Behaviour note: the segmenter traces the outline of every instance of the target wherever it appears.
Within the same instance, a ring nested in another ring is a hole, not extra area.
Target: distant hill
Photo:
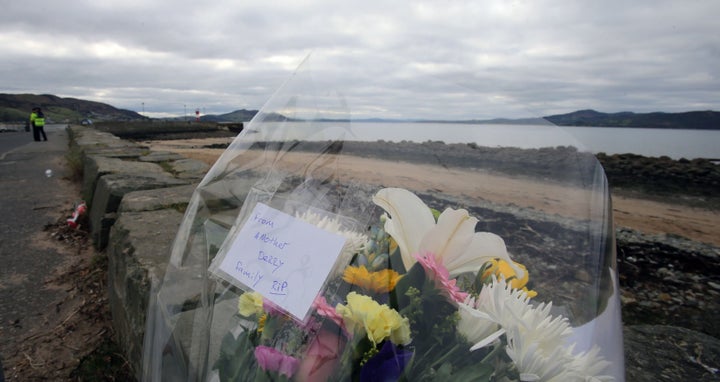
[[[710,111],[696,111],[677,113],[664,113],[660,112],[646,113],[621,112],[617,113],[604,113],[593,110],[581,110],[572,113],[548,116],[543,118],[557,125],[566,126],[624,127],[647,128],[688,129],[713,130],[720,130],[720,112]]]
[[[622,112],[616,113],[604,113],[593,110],[580,110],[574,112],[537,118],[522,118],[516,119],[500,118],[481,120],[477,119],[467,120],[435,120],[391,119],[373,118],[353,120],[355,122],[376,122],[389,123],[402,122],[425,123],[482,124],[513,125],[525,125],[546,124],[546,121],[562,126],[614,127],[652,128],[720,130],[720,112],[712,111],[694,111],[678,113],[665,113],[661,112],[647,113]],[[347,118],[339,120],[326,120],[338,122],[348,122]]]
[[[661,112],[645,113],[622,112],[616,113],[604,113],[589,109],[563,114],[547,116],[542,118],[474,120],[457,121],[421,120],[399,120],[374,118],[354,120],[356,122],[418,122],[441,123],[498,124],[536,124],[544,119],[557,125],[568,126],[617,127],[719,130],[720,130],[720,112],[712,111],[695,111],[676,113],[665,113]],[[73,98],[62,98],[54,95],[14,94],[0,94],[0,122],[22,122],[27,120],[32,107],[41,106],[47,118],[54,122],[78,122],[85,118],[98,122],[107,121],[138,121],[150,119],[133,111],[120,109],[103,103]],[[202,122],[227,122],[234,123],[251,121],[259,111],[242,109],[224,114],[200,116]],[[279,114],[272,113],[264,119],[277,121],[289,119]],[[170,120],[186,120],[187,116],[167,119]],[[348,121],[346,120],[327,120],[331,121]]]
[[[253,119],[259,111],[257,110],[251,110],[241,109],[229,113],[217,115],[209,115],[201,116],[200,120],[204,122],[229,122],[234,123],[243,122],[247,122]],[[282,115],[275,113],[270,113],[264,116],[264,121],[277,121],[290,120],[290,119]]]
[[[241,109],[229,113],[217,115],[209,115],[201,116],[200,119],[201,121],[214,122],[245,122],[249,121],[257,114],[258,110],[251,110]]]
[[[62,123],[67,122],[78,122],[84,119],[90,119],[94,121],[130,121],[143,120],[147,118],[133,111],[119,109],[103,103],[73,98],[62,98],[54,95],[16,94],[6,94],[0,93],[0,122],[11,122],[26,121],[33,107],[41,107],[46,117],[52,122]]]

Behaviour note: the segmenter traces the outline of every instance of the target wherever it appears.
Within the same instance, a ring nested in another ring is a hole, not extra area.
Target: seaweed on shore
[[[646,157],[634,154],[621,154],[609,155],[600,152],[596,156],[604,168],[611,187],[616,191],[634,192],[656,197],[669,198],[684,205],[693,205],[715,210],[720,209],[720,198],[717,192],[720,188],[720,166],[707,159],[697,159],[689,160],[685,159],[675,160],[665,156],[659,157]]]

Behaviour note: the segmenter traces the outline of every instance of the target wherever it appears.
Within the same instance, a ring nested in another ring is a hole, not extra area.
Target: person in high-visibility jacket
[[[41,108],[37,107],[32,109],[32,113],[30,115],[30,124],[33,129],[33,136],[35,141],[40,141],[40,137],[42,134],[43,141],[47,141],[47,137],[44,130],[45,120],[44,115]]]

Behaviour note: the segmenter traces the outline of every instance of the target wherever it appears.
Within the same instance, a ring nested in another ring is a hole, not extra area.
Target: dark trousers
[[[36,126],[33,122],[33,137],[35,141],[40,141],[40,135],[42,135],[42,140],[47,141],[47,137],[45,132],[44,131],[44,126]]]

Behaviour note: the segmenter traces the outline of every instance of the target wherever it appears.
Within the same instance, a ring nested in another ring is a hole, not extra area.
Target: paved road
[[[64,291],[46,289],[45,281],[50,273],[63,262],[64,256],[47,243],[47,232],[42,231],[46,224],[56,222],[76,201],[78,191],[72,183],[63,178],[68,172],[64,164],[64,157],[67,151],[67,134],[62,125],[47,128],[48,142],[33,142],[31,133],[21,132],[0,132],[0,357],[6,359],[10,356],[6,353],[29,328],[43,325],[42,315],[55,310],[54,304],[62,299]],[[53,171],[53,177],[46,177],[45,173],[48,168]]]
[[[10,131],[0,132],[0,160],[2,160],[5,155],[28,144],[29,143],[34,142],[33,139],[32,132],[26,132],[22,129],[15,131]],[[64,134],[65,124],[48,124],[45,129],[46,133],[56,133],[60,132]]]
[[[2,132],[0,135],[0,159],[2,158],[9,152],[32,141],[32,137],[31,133],[21,132]]]

